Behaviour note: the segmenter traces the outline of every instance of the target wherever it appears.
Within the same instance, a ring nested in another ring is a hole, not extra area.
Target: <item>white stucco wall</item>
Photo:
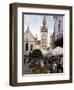
[[[30,31],[29,32],[25,32],[24,35],[24,54],[29,54],[30,51],[31,53],[31,45],[33,45],[33,51],[36,47],[35,38]],[[28,51],[26,51],[26,47],[25,49],[26,45],[25,47],[26,43],[28,43]]]

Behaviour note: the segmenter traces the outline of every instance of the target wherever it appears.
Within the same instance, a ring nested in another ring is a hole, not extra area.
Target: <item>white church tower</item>
[[[48,30],[46,20],[45,15],[43,18],[43,21],[41,29],[41,49],[46,50],[47,49],[48,41]]]

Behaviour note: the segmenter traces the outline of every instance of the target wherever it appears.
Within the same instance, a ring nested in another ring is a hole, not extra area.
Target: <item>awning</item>
[[[53,54],[51,55],[62,55],[63,53],[63,48],[59,47],[54,48],[56,49],[52,49],[51,53]]]

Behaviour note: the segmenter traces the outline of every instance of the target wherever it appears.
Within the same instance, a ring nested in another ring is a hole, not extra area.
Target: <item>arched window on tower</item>
[[[28,43],[26,43],[25,46],[25,50],[28,51]]]
[[[30,45],[30,49],[32,52],[33,48],[33,44]]]

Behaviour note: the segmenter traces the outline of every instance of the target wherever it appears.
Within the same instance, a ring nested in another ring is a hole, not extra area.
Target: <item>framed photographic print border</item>
[[[9,62],[10,68],[10,78],[9,82],[11,86],[20,86],[35,85],[50,84],[59,84],[62,83],[60,84],[65,83],[72,83],[72,7],[70,6],[65,6],[53,5],[49,5],[35,4],[20,3],[12,3],[14,4],[10,4],[10,64]],[[44,81],[30,82],[17,82],[17,31],[18,33],[17,28],[17,20],[18,22],[17,17],[17,8],[20,7],[27,8],[25,7],[33,8],[37,8],[52,9],[67,10],[69,10],[69,15],[70,23],[69,28],[70,26],[69,30],[70,36],[69,40],[70,38],[69,42],[70,40],[69,44],[70,44],[69,50],[70,49],[69,55],[70,55],[69,61],[70,65],[69,70],[69,80],[64,80],[50,81]]]

